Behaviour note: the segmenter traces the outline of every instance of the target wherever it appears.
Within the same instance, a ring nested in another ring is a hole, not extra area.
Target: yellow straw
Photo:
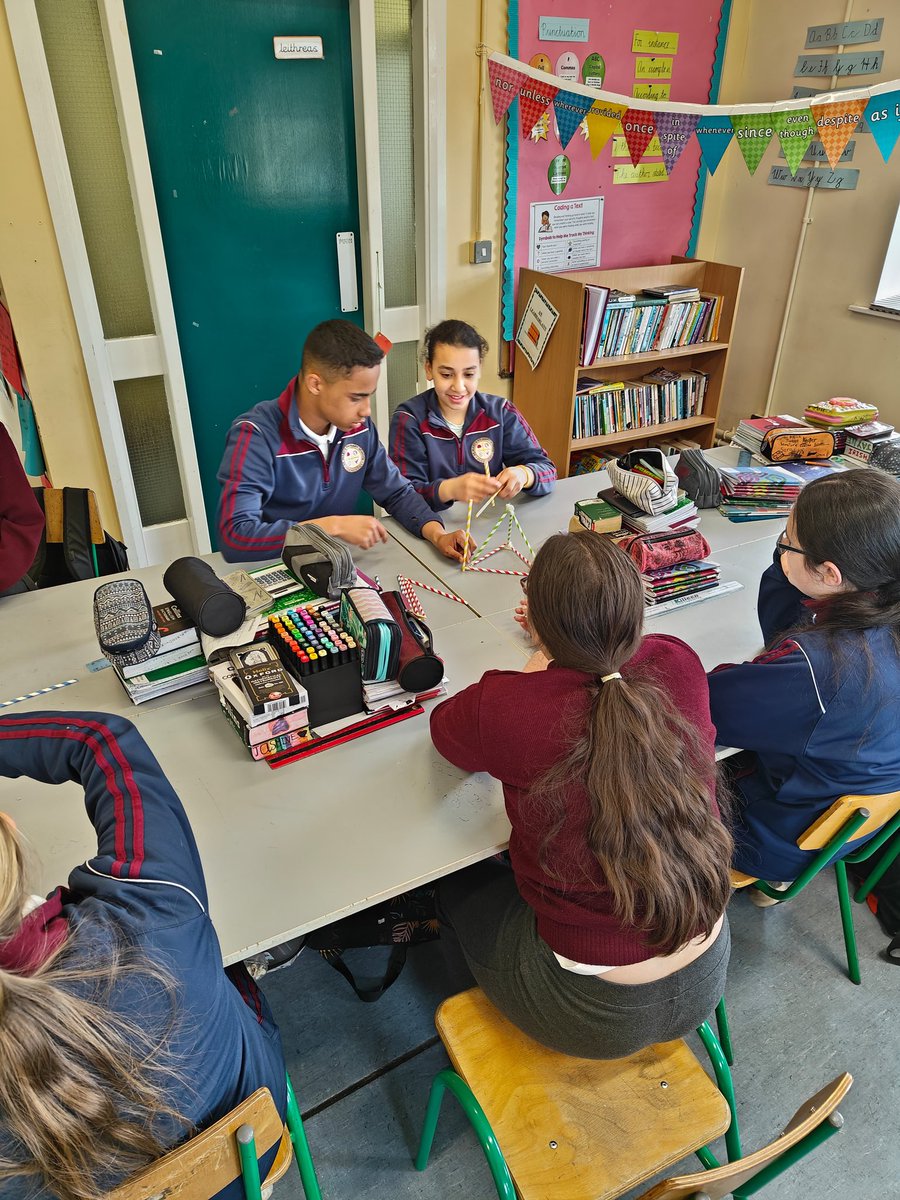
[[[466,571],[469,555],[469,537],[472,517],[473,503],[471,499],[468,503],[466,527],[465,528],[465,535],[464,550],[462,564],[462,570]]]

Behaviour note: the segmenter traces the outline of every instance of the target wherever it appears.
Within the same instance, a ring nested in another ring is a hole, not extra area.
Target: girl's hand
[[[514,614],[514,618],[516,622],[521,628],[528,639],[533,641],[533,635],[528,620],[528,605],[527,598],[523,598],[515,610]]]
[[[505,468],[497,475],[497,481],[501,484],[498,494],[501,498],[510,499],[522,490],[531,486],[534,480],[534,475],[530,468],[523,464]]]
[[[469,501],[480,502],[498,493],[501,486],[500,479],[487,475],[474,472],[468,472],[459,476],[443,480],[438,489],[440,499],[445,502],[450,501]]]

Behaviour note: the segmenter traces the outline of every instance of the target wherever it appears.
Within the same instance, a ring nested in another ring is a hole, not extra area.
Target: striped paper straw
[[[429,584],[410,579],[408,582],[413,586],[419,588],[461,604],[467,603],[462,598],[454,594],[432,586]]]
[[[491,573],[508,576],[526,577],[528,573],[523,571],[515,570],[508,570],[478,566],[470,566],[468,570],[479,571],[485,573]]]
[[[397,575],[398,586],[406,608],[414,615],[423,620],[427,620],[427,615],[423,607],[419,598],[413,589],[409,580],[405,577]]]

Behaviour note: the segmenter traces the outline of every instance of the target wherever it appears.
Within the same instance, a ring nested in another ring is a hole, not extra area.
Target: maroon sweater
[[[584,726],[590,712],[592,675],[551,664],[545,672],[488,671],[480,681],[439,705],[430,716],[433,742],[442,755],[461,769],[487,772],[501,781],[511,826],[510,857],[520,895],[536,913],[539,936],[557,953],[580,963],[616,966],[644,961],[658,954],[641,931],[622,925],[612,910],[612,899],[600,867],[588,847],[589,800],[583,788],[573,784],[568,793],[565,822],[546,850],[544,860],[558,873],[578,883],[569,887],[542,868],[540,851],[548,829],[546,814],[526,796],[533,782],[560,757],[574,730]],[[710,717],[707,678],[698,656],[682,640],[666,635],[647,635],[622,673],[626,676],[645,671],[668,691],[674,705],[695,724],[709,753],[711,780],[713,776],[715,733]],[[717,812],[712,793],[710,807]]]
[[[0,592],[5,591],[18,581],[32,565],[41,537],[44,525],[44,516],[31,488],[14,444],[4,426],[0,422]]]

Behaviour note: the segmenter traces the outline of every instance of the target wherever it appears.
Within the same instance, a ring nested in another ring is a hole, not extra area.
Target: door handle
[[[354,231],[336,233],[337,257],[341,310],[343,312],[355,312],[359,309],[357,279],[357,269]]]

